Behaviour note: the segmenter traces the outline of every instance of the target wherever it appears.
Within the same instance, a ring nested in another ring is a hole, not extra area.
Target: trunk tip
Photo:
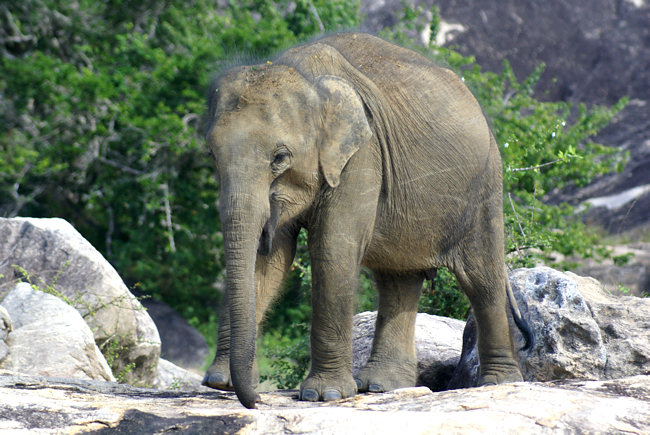
[[[253,390],[242,392],[236,391],[237,396],[241,404],[248,409],[256,409],[256,403],[260,401],[260,396]]]

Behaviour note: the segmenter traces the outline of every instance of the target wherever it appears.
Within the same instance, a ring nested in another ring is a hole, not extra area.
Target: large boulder
[[[11,318],[13,329],[7,336],[8,352],[0,361],[0,368],[27,374],[94,380],[115,381],[110,368],[96,345],[91,331],[78,312],[60,298],[34,289],[28,283],[19,283],[2,302],[2,306]]]
[[[588,276],[597,279],[604,287],[608,291],[615,294],[621,293],[638,296],[650,295],[650,243],[644,242],[636,242],[622,245],[611,246],[611,258],[600,261],[593,259],[581,259],[579,266],[575,269],[575,273],[581,276]]]
[[[64,297],[77,309],[91,329],[97,344],[102,351],[112,362],[113,372],[123,381],[137,385],[152,385],[156,374],[156,368],[160,354],[160,338],[153,322],[141,304],[128,290],[113,267],[66,221],[59,219],[44,219],[22,218],[0,219],[0,298],[14,286],[16,280],[29,280],[33,285],[54,290]]]
[[[445,390],[459,359],[461,351],[463,327],[466,323],[459,320],[421,313],[416,316],[415,342],[418,364],[418,372],[417,385],[424,385],[435,391]],[[370,355],[375,328],[376,312],[363,312],[354,316],[353,343],[353,374],[356,375],[361,368],[365,365]]]
[[[592,278],[584,278],[569,272],[560,272],[547,267],[539,267],[531,269],[518,269],[511,274],[510,281],[521,312],[534,333],[535,343],[531,350],[520,352],[520,364],[525,381],[549,381],[563,379],[612,379],[637,375],[650,375],[650,329],[647,324],[650,317],[650,299],[637,297],[615,296],[605,291],[599,282]],[[473,317],[469,318],[464,334],[463,353],[450,384],[451,389],[476,386],[478,363],[476,341],[476,327]],[[522,340],[519,332],[514,332],[517,344],[521,348]],[[512,331],[517,329],[511,323]]]

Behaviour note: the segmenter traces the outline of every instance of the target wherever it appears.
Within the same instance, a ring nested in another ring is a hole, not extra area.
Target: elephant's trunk
[[[221,215],[224,237],[226,264],[226,280],[228,295],[230,322],[230,368],[232,384],[241,403],[248,408],[254,408],[258,397],[252,384],[252,368],[255,355],[256,333],[254,273],[256,257],[259,241],[265,219],[262,204],[253,197],[245,194],[231,194],[228,198],[226,207]]]

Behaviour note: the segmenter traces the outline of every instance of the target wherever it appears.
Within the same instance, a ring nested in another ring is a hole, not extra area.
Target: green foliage
[[[228,10],[232,15],[231,20],[238,25],[232,25],[224,32],[222,41],[228,45],[244,52],[263,56],[301,41],[320,33],[357,27],[360,22],[358,11],[361,1],[332,0],[334,1],[322,0],[275,1],[269,0],[244,0],[237,2],[229,2]]]
[[[425,282],[422,296],[419,302],[419,311],[435,315],[454,318],[464,320],[467,318],[470,308],[469,301],[460,288],[454,275],[446,268],[442,267],[437,269],[437,274],[433,280]]]
[[[373,278],[372,272],[364,268],[363,268],[359,277],[358,291],[357,312],[372,311],[376,310],[378,300]]]
[[[635,254],[630,252],[629,253],[621,254],[622,255],[613,256],[612,259],[613,263],[617,266],[623,266],[627,264],[634,258]]]
[[[304,323],[293,323],[290,328],[284,329],[275,328],[270,330],[262,337],[262,345],[263,353],[266,363],[260,361],[261,381],[272,381],[280,389],[287,389],[296,388],[305,377],[309,368],[310,361],[309,344],[309,325]],[[289,330],[292,334],[286,334]]]
[[[34,290],[46,293],[56,297],[62,300],[67,304],[74,307],[79,301],[80,297],[75,300],[71,300],[65,295],[56,289],[56,284],[63,272],[68,266],[70,262],[66,262],[48,284],[42,277],[38,276],[38,277],[31,273],[21,266],[17,265],[12,265],[12,268],[20,275],[22,279],[29,284]]]
[[[133,362],[123,365],[120,360],[120,356],[125,350],[122,344],[119,344],[124,340],[117,340],[113,338],[107,340],[99,347],[106,360],[114,376],[118,383],[126,383],[129,375],[136,367],[136,363]]]

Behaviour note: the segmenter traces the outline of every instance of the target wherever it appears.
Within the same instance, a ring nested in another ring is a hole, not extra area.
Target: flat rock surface
[[[0,372],[0,431],[39,433],[77,433],[81,432],[118,433],[161,433],[174,430],[183,433],[245,433],[249,434],[294,433],[552,433],[580,432],[585,433],[650,433],[650,376],[639,376],[611,381],[585,381],[559,384],[547,383],[522,383],[434,393],[424,387],[400,390],[383,394],[367,394],[336,402],[315,404],[296,401],[297,391],[274,392],[261,395],[262,402],[256,410],[244,410],[233,394],[222,392],[174,392],[135,388],[113,383],[23,376]]]

